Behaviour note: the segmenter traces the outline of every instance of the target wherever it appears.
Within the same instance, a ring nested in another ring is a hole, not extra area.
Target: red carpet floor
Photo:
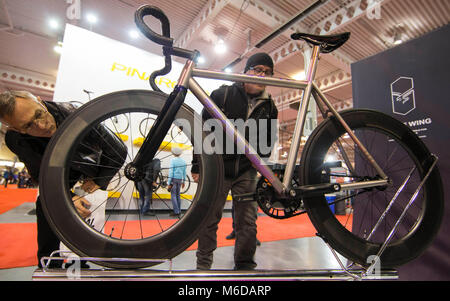
[[[37,252],[36,233],[36,223],[0,223],[0,269],[19,267],[32,266],[37,265],[36,252]],[[258,229],[257,237],[262,242],[283,240],[315,236],[316,232],[307,215],[305,214],[296,217],[284,220],[278,220],[265,216],[260,216],[257,221]],[[34,189],[19,189],[10,188],[0,190],[0,214],[5,212],[25,202],[35,201],[37,191]],[[234,240],[226,240],[225,238],[232,230],[232,218],[223,218],[219,225],[219,229],[217,234],[219,247],[234,245]],[[126,228],[128,233],[140,233],[137,227],[140,227],[138,221],[128,221]],[[116,222],[109,222],[104,231],[109,234],[114,224],[115,231],[121,230],[121,225]],[[168,228],[175,221],[170,219],[161,221],[164,225],[164,228]],[[188,250],[194,250],[198,247],[196,241]],[[348,217],[346,216],[337,216],[344,223]],[[353,221],[349,220],[347,224],[351,225]],[[148,235],[152,232],[144,232],[144,235]],[[144,221],[147,223],[153,223],[153,221]],[[143,227],[144,230],[152,227]]]
[[[38,189],[20,189],[15,185],[9,184],[6,190],[3,185],[0,188],[0,215],[26,202],[35,202],[37,197]]]
[[[22,223],[18,224],[10,223],[0,224],[0,269],[31,266],[37,265],[37,230],[36,223]]]
[[[258,234],[258,239],[263,242],[315,236],[317,232],[306,214],[283,220],[277,220],[267,216],[259,216],[257,220]],[[113,233],[111,237],[127,239],[138,239],[142,236],[147,237],[155,235],[159,233],[161,229],[166,230],[175,223],[176,219],[167,219],[165,220],[127,221],[125,225],[125,229],[123,229],[124,225],[123,221],[111,222],[107,222],[104,233]],[[226,217],[221,220],[217,234],[219,246],[233,246],[235,241],[223,239],[232,231],[232,217]],[[347,218],[346,216],[338,217],[344,223]],[[195,244],[188,248],[189,250],[196,249],[197,245]],[[348,223],[352,223],[351,219]],[[114,228],[113,232],[110,231]]]
[[[12,223],[2,223],[0,226],[0,268],[4,268],[19,267],[37,265],[37,261],[36,257],[37,247],[36,237],[37,237],[36,223],[22,223],[18,224]],[[0,215],[12,209],[17,207],[26,202],[34,203],[36,200],[38,189],[20,189],[15,185],[9,184],[7,188],[0,186]]]

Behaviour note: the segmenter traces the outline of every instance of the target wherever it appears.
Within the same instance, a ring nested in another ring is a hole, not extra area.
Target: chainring
[[[260,208],[264,213],[273,218],[278,219],[285,219],[302,214],[307,212],[303,208],[303,204],[302,200],[294,197],[278,197],[272,186],[266,178],[262,177],[258,182],[256,192],[256,200]],[[295,184],[295,180],[293,180],[293,184]]]

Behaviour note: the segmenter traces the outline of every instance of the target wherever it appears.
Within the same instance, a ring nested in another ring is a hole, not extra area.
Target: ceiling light
[[[401,37],[402,37],[401,33],[400,32],[400,25],[396,25],[398,26],[394,31],[394,43],[395,45],[399,45],[403,42]]]
[[[53,46],[55,47],[53,48],[56,53],[61,54],[62,50],[62,44],[63,46],[62,42],[58,42],[57,45]]]
[[[403,43],[403,41],[399,38],[398,38],[394,40],[394,44],[397,45],[399,45]]]
[[[86,18],[89,23],[93,24],[97,22],[98,21],[97,16],[91,13],[87,15]]]
[[[57,20],[55,19],[50,19],[48,22],[49,26],[53,29],[57,29],[59,26],[59,24]]]
[[[328,162],[332,162],[336,161],[336,159],[334,155],[327,155],[325,161]]]
[[[231,73],[232,71],[232,69],[228,67],[228,69],[227,67],[224,71],[227,73]]]
[[[24,163],[20,162],[15,162],[11,161],[1,160],[0,162],[0,166],[4,166],[13,167],[19,169],[24,168]]]
[[[137,39],[139,37],[139,33],[135,30],[130,30],[129,33],[130,37],[134,39]]]
[[[294,75],[292,78],[296,80],[304,80],[306,79],[306,75],[305,71],[301,71],[303,72],[300,72]]]
[[[225,43],[222,39],[219,39],[215,46],[215,49],[216,53],[221,54],[225,53],[227,49],[227,47]]]
[[[206,63],[205,62],[205,58],[203,56],[199,56],[197,59],[197,63],[200,64]]]

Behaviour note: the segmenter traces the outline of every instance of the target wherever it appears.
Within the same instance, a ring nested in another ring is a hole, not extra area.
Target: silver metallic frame
[[[205,70],[194,68],[192,63],[186,63],[179,80],[178,84],[190,89],[192,92],[212,117],[220,121],[227,136],[235,142],[238,148],[253,164],[258,172],[263,176],[272,184],[275,191],[280,194],[285,194],[290,192],[290,185],[293,175],[298,152],[300,147],[301,135],[303,133],[310,97],[312,94],[319,108],[325,109],[320,105],[324,104],[343,126],[351,138],[361,149],[364,155],[381,176],[382,180],[371,181],[367,181],[363,183],[345,184],[341,186],[341,190],[352,190],[358,188],[374,187],[388,184],[387,176],[368,151],[351,130],[344,120],[327,99],[323,93],[319,90],[314,81],[320,54],[320,46],[314,46],[311,59],[311,63],[308,69],[306,81],[232,73]],[[268,86],[274,86],[304,90],[297,117],[293,135],[293,139],[287,159],[286,168],[282,182],[264,162],[243,136],[236,130],[234,126],[222,112],[197,82],[193,77],[205,78],[247,83],[262,84]],[[319,104],[319,99],[322,103]]]

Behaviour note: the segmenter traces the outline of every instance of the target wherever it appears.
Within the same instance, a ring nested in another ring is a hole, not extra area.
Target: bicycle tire
[[[115,132],[119,134],[123,134],[123,133],[127,132],[127,129],[128,131],[130,121],[128,119],[126,115],[124,115],[124,117],[126,121],[126,127],[125,125],[124,129],[120,129],[120,130],[116,127],[114,127]],[[111,120],[112,123],[117,123],[117,120]]]
[[[182,139],[180,140],[179,134],[183,131],[177,127],[172,127],[170,130],[170,134],[172,141],[176,141],[175,142],[180,144],[184,144],[188,142],[188,138],[187,137],[183,137],[186,139]],[[174,135],[174,131],[177,131],[176,135],[175,133]],[[182,135],[181,138],[183,138]]]
[[[176,223],[164,231],[153,236],[140,239],[118,239],[99,232],[92,228],[79,216],[72,203],[68,175],[69,159],[81,137],[89,130],[91,125],[115,113],[121,113],[132,110],[143,111],[150,111],[158,115],[167,98],[166,94],[150,91],[140,90],[119,91],[95,99],[85,106],[68,117],[51,140],[44,155],[40,180],[40,191],[43,209],[51,227],[64,244],[77,254],[83,257],[116,258],[147,259],[171,259],[189,247],[197,238],[200,230],[210,214],[218,204],[215,201],[222,185],[223,171],[223,163],[217,155],[211,155],[203,153],[199,156],[201,179],[198,184],[197,191],[190,208]],[[138,268],[150,266],[158,263],[136,261],[96,262],[104,266],[116,268]],[[194,114],[193,110],[183,105],[178,113],[177,118],[183,118],[188,121],[192,129],[196,126],[201,126],[201,117]],[[203,138],[192,135],[193,143],[202,143]]]
[[[156,178],[155,184],[157,185],[155,186],[153,186],[152,189],[153,192],[157,191],[160,187],[161,189],[161,185],[163,182],[163,177],[161,173],[162,172],[159,172]]]
[[[139,125],[139,131],[142,137],[144,137],[148,134],[149,128],[149,122],[152,126],[156,120],[152,118],[148,117],[146,118],[141,120],[140,124]]]
[[[189,176],[187,175],[186,174],[185,185],[183,189],[182,187],[180,193],[183,194],[187,193],[188,192],[191,185],[191,180]]]
[[[159,173],[157,183],[157,187],[156,185],[155,191],[159,189],[159,188],[163,188],[166,189],[168,185],[167,183],[169,178],[166,176],[162,175],[162,173]],[[188,175],[186,175],[185,184],[184,188],[181,188],[180,193],[181,194],[185,194],[188,192],[191,185],[192,180],[191,179]]]
[[[430,166],[431,154],[421,139],[403,123],[386,114],[370,110],[348,110],[340,114],[360,139],[373,138],[372,144],[364,145],[374,148],[368,149],[393,182],[392,186],[401,184],[399,175],[416,167],[418,171],[413,173],[410,180],[388,213],[387,218],[368,241],[371,221],[376,221],[383,211],[381,205],[386,206],[395,189],[387,188],[358,191],[359,195],[353,198],[354,213],[364,217],[360,224],[353,223],[351,233],[336,217],[331,210],[325,196],[305,198],[304,203],[310,218],[319,233],[336,251],[352,261],[366,267],[372,262],[370,256],[377,255],[381,246],[392,227],[388,220],[390,213],[398,217],[402,206],[407,203],[414,188],[423,178]],[[380,259],[381,266],[386,268],[400,266],[416,258],[431,244],[439,229],[442,219],[444,203],[442,181],[436,165],[428,179],[400,227],[398,233],[387,246]],[[324,182],[324,163],[328,154],[335,150],[334,146],[337,139],[341,142],[349,137],[342,138],[346,131],[333,115],[327,119],[316,128],[306,143],[301,163],[301,177],[305,186]],[[365,176],[374,177],[374,173],[367,168],[367,174],[363,174],[364,163],[355,149],[354,160],[357,164],[353,178]],[[396,165],[391,167],[380,159],[393,159]],[[351,142],[348,147],[356,146]],[[387,153],[382,155],[383,150]],[[401,161],[396,160],[401,157]]]

